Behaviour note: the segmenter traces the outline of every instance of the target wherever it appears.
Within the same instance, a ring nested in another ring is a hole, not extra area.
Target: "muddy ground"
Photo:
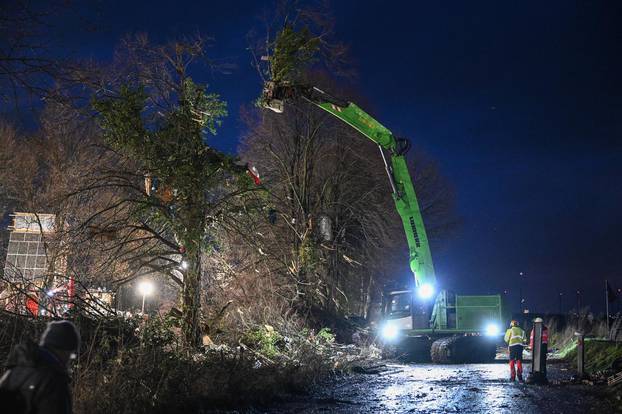
[[[505,363],[488,364],[448,365],[414,364],[389,364],[372,374],[355,374],[337,379],[320,387],[310,395],[294,397],[271,407],[246,411],[254,413],[519,413],[523,414],[532,413],[596,413],[603,414],[616,412],[616,401],[605,388],[586,385],[574,385],[563,382],[571,377],[572,371],[561,365],[549,365],[549,386],[536,386],[508,382],[509,371]]]

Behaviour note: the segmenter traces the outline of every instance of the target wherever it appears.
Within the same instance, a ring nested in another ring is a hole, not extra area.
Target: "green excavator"
[[[383,318],[378,331],[387,352],[407,359],[442,363],[463,362],[484,362],[494,359],[506,315],[500,295],[473,296],[458,295],[446,290],[438,290],[428,239],[421,212],[405,157],[411,145],[406,139],[398,139],[385,127],[355,104],[332,96],[316,87],[282,82],[269,81],[265,83],[260,102],[261,106],[281,114],[287,103],[299,99],[304,99],[344,122],[378,145],[388,178],[396,208],[402,221],[409,249],[410,268],[414,277],[414,289],[384,291],[382,304]]]

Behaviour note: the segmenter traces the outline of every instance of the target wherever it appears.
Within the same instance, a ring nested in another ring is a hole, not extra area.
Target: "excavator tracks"
[[[496,343],[488,338],[481,336],[451,336],[438,339],[432,343],[430,353],[431,359],[433,363],[447,364],[458,363],[479,363],[490,362],[494,360],[496,355]]]
[[[417,336],[413,337],[406,337],[397,345],[383,347],[383,357],[385,358],[396,359],[405,362],[430,362],[430,351],[432,340],[426,336]]]

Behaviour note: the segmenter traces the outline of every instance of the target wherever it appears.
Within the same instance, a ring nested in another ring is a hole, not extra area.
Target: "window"
[[[405,317],[410,315],[411,305],[411,293],[402,293],[390,296],[388,304],[388,313],[390,317],[396,318]]]
[[[45,272],[46,264],[45,247],[40,234],[17,232],[11,232],[8,246],[4,273],[15,279],[22,279],[31,280],[36,277],[40,276]]]

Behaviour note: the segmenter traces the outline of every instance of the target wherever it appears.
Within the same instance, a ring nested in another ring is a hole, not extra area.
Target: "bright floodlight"
[[[398,330],[396,326],[392,323],[388,323],[383,326],[383,327],[381,331],[381,335],[384,339],[388,341],[392,340],[396,338],[398,334]]]
[[[486,330],[486,332],[485,330],[487,336],[494,336],[500,334],[500,328],[498,324],[490,323],[492,324],[487,325]]]
[[[434,288],[431,284],[427,283],[423,283],[418,289],[418,294],[420,298],[424,299],[428,299],[432,297],[434,293]]]
[[[149,295],[153,292],[154,288],[153,284],[151,282],[147,281],[143,281],[139,283],[138,288],[139,292],[144,296]]]

